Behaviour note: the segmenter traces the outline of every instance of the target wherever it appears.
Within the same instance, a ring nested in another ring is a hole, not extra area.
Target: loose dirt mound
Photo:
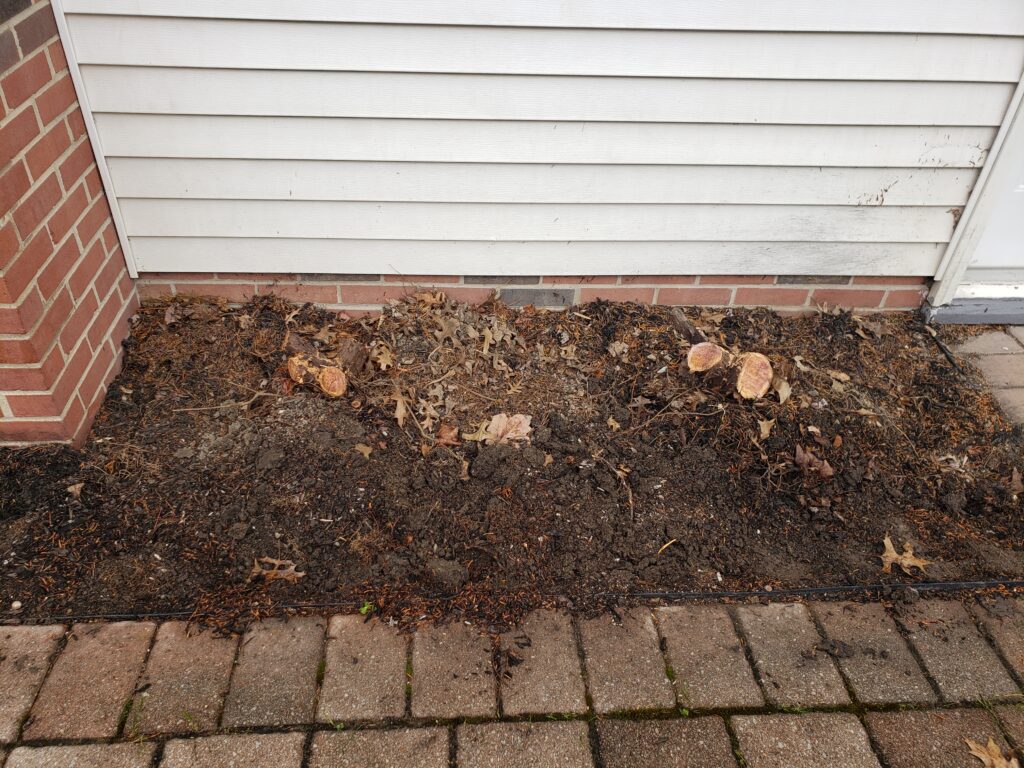
[[[85,450],[53,448],[0,452],[0,597],[23,602],[22,616],[196,608],[243,619],[288,603],[350,600],[402,618],[462,616],[503,623],[536,606],[566,601],[581,610],[599,608],[611,593],[650,591],[1024,577],[1020,507],[1021,432],[1004,421],[969,366],[959,371],[924,324],[910,316],[864,319],[843,312],[787,319],[766,311],[689,312],[693,327],[664,308],[597,302],[563,313],[456,304],[439,294],[420,293],[374,319],[348,320],[267,297],[235,309],[199,301],[147,305],[135,324],[123,372],[113,385]],[[742,400],[727,386],[687,370],[686,353],[701,332],[731,352],[763,352],[775,368],[776,386],[762,399]],[[289,378],[287,359],[298,351],[347,370],[348,392],[338,399]],[[880,573],[885,536],[928,561],[925,574]],[[516,425],[522,439],[499,441],[486,428],[501,414],[530,416]]]

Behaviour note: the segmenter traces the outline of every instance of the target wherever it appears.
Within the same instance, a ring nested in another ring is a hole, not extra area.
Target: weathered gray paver
[[[818,603],[811,606],[829,640],[835,643],[834,654],[856,697],[860,702],[872,705],[906,703],[926,704],[935,702],[937,697],[902,636],[896,623],[881,604]]]
[[[1024,750],[1024,704],[1012,704],[995,707],[995,712],[999,720],[1002,724],[1006,733],[1019,750]]]
[[[188,739],[176,739],[166,743],[160,768],[300,768],[302,762],[305,734],[297,732],[287,733],[222,735]]]
[[[0,744],[14,742],[17,738],[20,727],[42,683],[57,645],[65,630],[65,626],[46,626],[0,627],[0,703]]]
[[[619,711],[670,708],[675,706],[675,697],[672,685],[666,674],[665,661],[661,654],[658,635],[650,611],[645,609],[634,609],[623,614],[621,624],[608,615],[581,621],[580,627],[589,686],[595,710],[602,714]]]
[[[414,717],[441,718],[496,716],[497,712],[497,695],[493,670],[490,638],[474,627],[456,623],[448,625],[421,629],[414,635],[412,649],[412,713]]]
[[[981,762],[971,755],[964,739],[969,738],[985,745],[991,736],[1005,750],[1006,745],[995,722],[984,710],[977,709],[869,713],[865,716],[868,728],[889,768],[979,768]]]
[[[693,605],[659,608],[656,612],[659,626],[666,643],[668,659],[675,676],[674,683],[680,704],[686,707],[702,709],[720,708],[737,709],[763,706],[764,700],[748,663],[742,643],[736,632],[726,607],[715,605]]]
[[[998,606],[990,608],[975,604],[974,614],[984,627],[986,633],[992,640],[1006,662],[1019,678],[1024,678],[1024,604],[1019,600],[1007,600],[1001,602]]]
[[[23,747],[13,750],[4,768],[149,768],[156,745],[149,743],[121,743],[119,744],[100,744],[69,746],[50,746],[35,748]]]
[[[210,631],[190,630],[186,622],[172,621],[160,625],[144,674],[125,725],[127,735],[202,732],[215,730],[227,690],[237,646],[237,638],[217,636]]]
[[[846,768],[881,768],[873,752],[866,732],[858,719],[850,713],[815,713],[800,715],[771,715],[739,716],[731,719],[747,768],[820,768],[825,765]]]
[[[331,722],[359,720],[378,720],[401,717],[405,711],[405,701],[407,642],[396,629],[376,620],[366,621],[361,615],[337,615],[330,620],[325,661],[325,673],[321,691],[317,719],[322,722]]]
[[[1017,388],[1013,389],[995,389],[992,393],[998,403],[1008,418],[1017,423],[1024,423],[1024,388]]]
[[[536,611],[525,618],[518,627],[502,636],[501,645],[506,668],[501,683],[501,693],[504,712],[508,715],[559,713],[585,713],[587,708],[579,657],[570,619],[566,616],[552,611]]]
[[[960,354],[977,355],[1010,354],[1024,353],[1024,348],[1010,335],[1001,331],[991,331],[971,338],[956,348]]]
[[[623,720],[606,720],[599,723],[597,729],[604,768],[733,768],[737,765],[724,721],[717,717],[701,717],[692,719],[631,721]]]
[[[458,753],[457,760],[460,768],[506,768],[512,766],[516,768],[593,768],[587,725],[582,722],[549,722],[545,723],[496,723],[460,726],[457,732]]]
[[[978,357],[975,362],[991,386],[997,388],[1020,387],[1024,386],[1024,355],[1018,354],[1002,354],[998,355],[986,355]]]
[[[819,648],[824,645],[805,605],[775,603],[761,606],[744,606],[737,609],[737,617],[750,646],[756,669],[761,678],[767,698],[777,706],[832,706],[849,704],[849,697],[842,679],[831,658]]]
[[[449,755],[448,732],[442,728],[423,728],[396,730],[375,730],[319,733],[313,738],[309,768],[447,768]]]
[[[76,624],[41,689],[23,733],[24,740],[63,739],[96,739],[115,737],[125,704],[131,697],[143,665],[155,628],[151,622],[118,622],[103,624]]]
[[[310,723],[313,719],[316,694],[316,678],[322,655],[326,623],[321,617],[299,617],[288,620],[265,620],[251,627],[244,635],[224,708],[222,723],[224,727],[273,726]]]
[[[1018,688],[992,649],[981,635],[964,606],[957,601],[925,600],[917,603],[903,615],[899,619],[944,699],[951,702],[960,702],[982,700],[1004,700],[1020,696]]]

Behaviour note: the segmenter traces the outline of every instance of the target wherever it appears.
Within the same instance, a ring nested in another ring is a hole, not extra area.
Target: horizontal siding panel
[[[599,0],[574,0],[565,3],[542,0],[421,0],[413,4],[406,0],[288,0],[145,0],[63,0],[67,13],[84,13],[250,19],[515,26],[734,30],[855,31],[1024,35],[1024,6],[1017,0],[861,0],[855,3],[814,0],[777,0],[768,4],[762,0],[635,0],[626,4]]]
[[[170,67],[309,70],[731,78],[964,81],[1017,82],[1024,67],[1024,39],[947,35],[910,36],[867,34],[698,32],[456,27],[401,25],[304,23],[75,15],[68,18],[79,63]]]
[[[550,163],[765,165],[812,166],[980,167],[997,131],[989,127],[885,127],[519,122],[306,118],[215,117],[96,114],[100,137],[106,156],[311,159],[346,160]]]
[[[366,201],[541,203],[700,203],[846,205],[964,205],[978,172],[972,169],[931,169],[707,166],[396,163],[320,161],[114,158],[109,163],[116,193],[125,198],[148,198]]]
[[[134,199],[121,199],[129,235],[162,236],[261,237],[444,240],[706,240],[939,242],[949,240],[953,221],[950,212],[940,207],[823,206],[665,205],[411,203]]]
[[[507,274],[577,275],[584,274],[653,274],[759,274],[933,275],[945,246],[941,243],[704,242],[514,242],[367,240],[154,237],[132,237],[132,244],[141,271],[354,273],[364,272],[369,264],[387,274],[429,274],[441,267],[451,274],[479,274],[484,264],[491,273],[497,266]]]
[[[589,120],[593,121],[880,125],[946,125],[999,126],[1014,88],[1011,84],[977,83],[797,81],[524,76],[180,69],[88,65],[82,71],[92,108],[99,112],[174,114],[324,116],[515,120]]]

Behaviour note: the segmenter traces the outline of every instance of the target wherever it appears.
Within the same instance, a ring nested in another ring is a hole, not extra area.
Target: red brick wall
[[[83,440],[91,420],[120,364],[121,342],[139,300],[125,266],[49,3],[7,0],[0,7],[9,17],[0,17],[0,444]]]
[[[863,311],[911,310],[921,306],[927,291],[925,277],[776,276],[656,276],[496,277],[420,275],[317,275],[226,273],[150,273],[140,275],[138,289],[143,299],[169,295],[211,295],[238,303],[258,294],[274,293],[298,301],[312,301],[354,314],[377,310],[387,300],[399,298],[414,287],[437,288],[460,300],[474,302],[486,299],[494,289],[507,304],[562,307],[599,298],[673,305],[768,306],[784,312],[810,312],[823,305],[848,307]]]

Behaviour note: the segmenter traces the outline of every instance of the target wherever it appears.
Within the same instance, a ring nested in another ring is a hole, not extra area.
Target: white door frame
[[[934,283],[928,299],[931,306],[941,306],[951,303],[963,279],[993,210],[1004,187],[1006,178],[1018,164],[1024,161],[1024,74],[1011,99],[1005,116],[974,187],[936,272]]]

